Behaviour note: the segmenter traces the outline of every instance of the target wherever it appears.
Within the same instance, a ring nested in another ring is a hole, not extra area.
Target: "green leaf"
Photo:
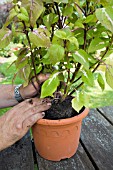
[[[82,91],[81,92],[77,91],[76,93],[76,97],[72,99],[72,106],[78,113],[82,108],[84,106],[88,108],[89,106],[89,101],[90,97],[86,92]]]
[[[100,4],[102,4],[104,6],[108,6],[113,5],[113,1],[111,0],[100,0]]]
[[[64,58],[64,55],[65,51],[63,47],[57,44],[52,44],[48,52],[49,56],[49,58],[52,64],[55,64]]]
[[[76,22],[78,18],[76,14],[75,13],[71,13],[73,14],[68,18],[68,21],[74,24],[76,23],[74,22]]]
[[[34,45],[37,47],[50,47],[50,40],[45,29],[41,28],[39,28],[34,30],[32,31],[34,32],[30,32],[29,36],[30,40],[33,44]]]
[[[21,48],[18,52],[17,57],[18,57],[15,62],[15,65],[17,70],[21,70],[22,68],[26,67],[27,64],[28,66],[28,57],[26,56],[28,52],[27,49],[28,48],[23,47],[25,48]]]
[[[23,69],[24,76],[27,81],[29,80],[29,77],[31,69],[29,64],[27,64]]]
[[[74,34],[78,41],[79,45],[83,45],[84,43],[84,30],[82,29],[77,29],[74,33]]]
[[[95,20],[93,19],[96,19],[95,15],[91,15],[87,16],[87,17],[85,21],[85,23],[94,22]]]
[[[94,78],[92,72],[90,70],[84,71],[86,70],[81,71],[83,72],[82,79],[82,81],[86,84],[90,86],[94,86]]]
[[[17,69],[19,70],[25,67],[28,63],[28,58],[24,58],[20,61],[22,62],[18,62],[18,59],[15,64]]]
[[[14,8],[10,10],[8,18],[10,22],[15,16],[17,16],[18,13],[16,12]]]
[[[83,65],[86,70],[90,69],[89,68],[89,61],[88,60],[89,54],[87,54],[84,50],[80,49],[81,50],[76,51],[73,55],[75,62],[78,62]]]
[[[21,7],[20,8],[20,12],[26,16],[27,17],[29,17],[28,13],[26,9],[27,8]]]
[[[72,106],[78,113],[80,111],[83,106],[83,104],[84,103],[80,102],[79,96],[77,96],[77,97],[72,99]]]
[[[72,34],[69,28],[65,28],[63,29],[58,30],[55,32],[55,36],[62,39],[69,39],[72,35]]]
[[[44,10],[43,3],[41,0],[31,0],[33,1],[27,0],[22,0],[22,6],[24,6],[29,14],[30,16],[30,23],[33,28],[34,26],[35,25],[38,18],[39,18],[43,11]]]
[[[79,19],[75,22],[75,26],[80,27],[78,28],[83,28],[84,30],[84,25],[82,20],[80,19]]]
[[[54,75],[44,82],[41,88],[41,98],[47,97],[48,96],[52,96],[53,94],[56,90],[59,84],[59,80],[56,73],[55,75],[54,73]]]
[[[113,66],[108,66],[110,67],[107,66],[105,74],[106,80],[108,84],[112,89],[113,87]]]
[[[58,30],[55,32],[55,36],[59,37],[57,38],[66,39],[67,37],[66,32],[65,32],[62,30]]]
[[[27,22],[29,21],[29,17],[28,17],[22,13],[19,13],[17,16],[19,20]]]
[[[88,49],[88,53],[90,53],[94,52],[103,48],[107,45],[106,42],[103,42],[105,41],[99,38],[94,38],[91,42]]]
[[[105,62],[108,66],[109,65],[113,66],[113,50],[112,49],[108,51],[105,56],[106,59]]]
[[[40,65],[36,67],[36,74],[40,73],[40,72],[42,69],[42,65],[40,63]]]
[[[97,9],[96,12],[96,16],[97,18],[105,28],[109,30],[113,33],[113,10],[112,6],[109,6],[109,7]]]
[[[82,108],[84,105],[87,109],[89,107],[89,103],[90,97],[85,91],[80,91],[82,92],[77,91],[76,94],[75,98],[73,99],[72,100],[72,106],[78,113]]]
[[[97,60],[93,57],[94,56],[89,55],[88,60],[89,62],[94,64],[94,62],[95,64]]]
[[[55,2],[62,3],[60,2],[64,3],[68,3],[68,0],[54,0],[54,2]]]
[[[0,48],[6,48],[4,47],[8,46],[12,39],[12,32],[7,28],[3,28],[1,29],[0,30]]]
[[[52,44],[57,44],[63,46],[64,44],[63,39],[61,39],[54,35],[52,40]]]
[[[78,40],[74,37],[69,37],[68,40],[69,40],[71,45],[73,46],[74,44],[75,49],[78,50],[79,46]]]
[[[51,64],[50,58],[49,57],[49,53],[47,52],[43,57],[41,61],[42,63],[47,64]]]
[[[29,82],[29,77],[31,69],[30,68],[29,64],[27,64],[27,65],[18,71],[18,74],[21,79],[24,80],[24,86],[27,86]]]
[[[73,11],[73,6],[72,6],[68,4],[63,10],[63,15],[66,16],[70,17],[72,15]]]
[[[98,80],[99,85],[103,91],[105,88],[105,83],[103,77],[104,76],[100,73],[98,73],[98,77],[97,82]]]
[[[51,13],[49,14],[45,16],[44,15],[43,21],[45,25],[49,30],[51,26],[51,25],[58,21],[58,15],[54,14],[55,13]]]

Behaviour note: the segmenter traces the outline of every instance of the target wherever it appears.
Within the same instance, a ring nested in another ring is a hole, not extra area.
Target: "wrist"
[[[23,100],[27,99],[25,93],[25,91],[22,84],[19,89],[20,94],[23,99]]]
[[[21,86],[19,90],[21,95],[24,100],[27,99],[34,97],[37,93],[36,89],[31,85],[33,84],[31,84],[25,87]]]
[[[21,95],[20,92],[20,88],[22,85],[21,84],[16,86],[15,86],[14,90],[14,94],[15,98],[19,103],[23,101],[24,100]]]
[[[33,96],[30,96],[28,91],[27,88],[28,87],[24,87],[22,86],[24,85],[20,86],[19,90],[20,94],[23,99],[23,100],[31,98]]]

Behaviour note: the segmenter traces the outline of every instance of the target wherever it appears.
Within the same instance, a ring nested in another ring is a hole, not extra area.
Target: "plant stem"
[[[112,34],[111,40],[108,46],[107,46],[105,51],[101,58],[101,59],[97,65],[93,70],[92,72],[95,72],[98,68],[100,65],[102,60],[108,51],[111,45],[112,45],[113,40],[113,36]]]
[[[85,16],[85,11],[75,2],[74,3],[81,11]]]
[[[33,54],[31,45],[29,37],[28,32],[26,29],[26,26],[24,21],[23,20],[24,30],[26,35],[26,39],[27,38],[30,49],[31,55],[31,59],[34,72],[37,84],[41,84],[40,83],[37,76],[36,71],[35,63]],[[38,89],[37,88],[37,93],[39,93]]]
[[[87,29],[88,31],[87,25],[88,24],[84,23],[84,42],[83,49],[86,50],[86,48],[87,42],[86,44],[87,40]],[[86,1],[86,6],[85,13],[85,17],[87,17],[88,11],[89,2],[87,2],[87,0]]]
[[[85,16],[88,16],[89,2],[86,0],[86,1],[86,5]]]
[[[67,88],[68,90],[68,84],[70,81],[70,69],[67,69],[68,76],[67,79],[66,85],[64,91],[64,95],[66,96],[68,92]],[[65,51],[66,61],[67,59],[67,64],[69,64],[68,52]],[[64,42],[64,50],[66,47],[67,41],[65,39]]]
[[[81,82],[69,95],[71,96],[75,91],[76,93],[76,90],[80,88],[84,83],[85,82]]]
[[[52,25],[52,29],[51,38],[50,36],[51,41],[52,41],[54,34],[54,25]]]
[[[73,82],[81,66],[80,62],[79,64],[78,62],[75,72],[73,74],[72,78],[70,82]]]
[[[85,29],[84,30],[84,43],[83,48],[85,51],[86,47],[86,43],[87,35],[87,31],[86,24],[84,24]]]
[[[60,16],[61,18],[60,13],[58,6],[58,4],[56,2],[54,3],[56,7],[57,13],[59,17],[58,23],[59,29],[62,29],[63,28],[61,19]]]
[[[96,71],[100,65],[101,63],[101,61],[104,57],[108,51],[109,49],[109,47],[107,47],[106,50],[103,55],[101,59],[97,65],[93,70],[92,73]]]

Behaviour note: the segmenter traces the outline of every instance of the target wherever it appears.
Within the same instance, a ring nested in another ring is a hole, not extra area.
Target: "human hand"
[[[48,99],[42,99],[34,98],[32,99],[28,99],[22,102],[15,106],[10,110],[7,112],[1,117],[0,118],[0,150],[2,150],[10,146],[23,137],[27,132],[31,126],[37,122],[37,120],[38,120],[44,117],[45,114],[44,111],[49,109],[51,105],[50,100]]]
[[[40,74],[37,76],[39,83],[37,83],[35,78],[34,77],[32,81],[33,83],[33,84],[31,83],[27,84],[29,85],[25,87],[21,86],[20,89],[20,93],[23,99],[27,99],[35,96],[40,89],[40,84],[47,80],[49,78],[49,74]],[[33,85],[34,84],[34,87]]]

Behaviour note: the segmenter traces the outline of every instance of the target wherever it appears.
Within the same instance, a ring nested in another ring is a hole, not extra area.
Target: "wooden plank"
[[[109,106],[107,107],[99,108],[98,110],[110,121],[113,126],[113,106]]]
[[[96,164],[99,169],[100,170],[113,170],[113,126],[96,110],[91,110],[88,116],[84,119],[82,127],[81,139],[84,145],[90,154],[92,158]]]
[[[0,152],[0,170],[34,170],[34,163],[32,149],[30,134],[28,132],[28,134],[24,136],[21,140],[17,142],[12,146]]]
[[[43,159],[45,158],[40,157],[38,153],[35,155],[37,155],[37,159],[39,170],[94,170],[94,168],[92,164],[86,154],[82,146],[80,144],[76,154],[71,158],[69,159],[62,160],[58,162],[54,162]]]

